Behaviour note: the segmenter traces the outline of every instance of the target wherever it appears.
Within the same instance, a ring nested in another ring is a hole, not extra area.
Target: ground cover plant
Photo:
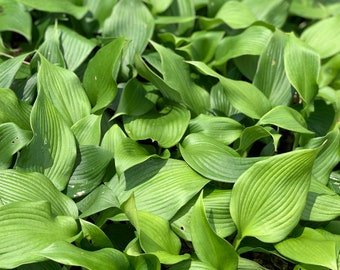
[[[207,0],[82,0],[0,0],[0,269],[35,269],[39,270],[76,269],[151,269],[294,269],[298,270],[339,269],[340,231],[340,138],[339,129],[340,83],[340,5],[338,1],[296,0],[245,0],[241,1]]]

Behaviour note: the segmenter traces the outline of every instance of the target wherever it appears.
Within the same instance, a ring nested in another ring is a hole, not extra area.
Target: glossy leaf
[[[263,51],[260,56],[260,57],[256,73],[254,79],[253,84],[257,87],[268,97],[271,102],[272,106],[283,105],[288,105],[291,103],[292,95],[291,86],[286,74],[284,66],[284,50],[287,40],[287,35],[280,31],[276,30],[273,35],[268,44]]]
[[[223,86],[224,91],[230,102],[236,109],[250,117],[258,119],[271,109],[271,104],[264,94],[254,86],[244,81],[239,81],[233,80],[226,78],[219,74],[214,71],[202,62],[191,61],[189,63],[196,67],[202,73],[206,75],[212,76],[217,78]]]
[[[51,212],[49,203],[45,202],[29,202],[16,202],[0,207],[0,228],[2,232],[7,232],[2,234],[2,240],[0,246],[1,253],[0,258],[0,267],[9,269],[14,268],[20,265],[43,260],[45,258],[38,254],[42,250],[51,244],[57,241],[73,241],[77,232],[77,223],[72,217],[62,216],[54,216]]]
[[[18,33],[24,36],[27,40],[31,40],[31,36],[32,20],[24,5],[21,4],[20,1],[2,0],[0,2],[1,9],[0,24],[0,32],[7,31],[13,31]],[[3,87],[5,86],[0,86]]]
[[[16,124],[11,122],[9,123],[0,124],[0,150],[1,154],[0,159],[0,169],[5,169],[9,168],[12,162],[12,156],[29,143],[32,138],[32,132],[30,131],[20,129]]]
[[[294,87],[301,97],[306,103],[310,103],[313,99],[317,93],[318,89],[317,81],[319,73],[320,67],[320,59],[318,54],[314,51],[309,48],[300,40],[293,35],[295,34],[290,34],[288,40],[287,44],[284,51],[284,63],[287,76],[290,82]]]
[[[70,125],[74,124],[82,118],[90,114],[90,104],[85,92],[78,78],[73,72],[54,65],[49,62],[42,56],[40,56],[41,64],[38,73],[38,91],[43,92],[57,110],[67,124]]]
[[[108,237],[99,227],[92,223],[88,221],[81,219],[80,220],[81,227],[82,229],[83,237],[88,241],[91,243],[91,247],[95,249],[106,248],[111,248],[113,247],[112,243]]]
[[[240,142],[239,149],[237,150],[245,151],[249,149],[253,144],[254,143],[259,140],[267,137],[272,136],[268,127],[256,126],[257,125],[254,126],[246,127],[243,131],[240,137]]]
[[[115,97],[117,93],[117,86],[115,81],[120,63],[120,58],[124,43],[124,38],[120,37],[112,41],[108,44],[101,48],[96,54],[89,62],[85,72],[83,80],[83,84],[87,94],[92,106],[92,112],[96,112],[105,108],[112,102]]]
[[[160,111],[152,110],[141,116],[134,117],[126,116],[123,119],[124,123],[124,127],[129,137],[135,140],[141,140],[150,139],[157,142],[161,147],[168,148],[174,146],[182,137],[188,125],[190,118],[190,112],[183,107],[177,104],[164,103]]]
[[[218,141],[201,134],[189,134],[179,146],[183,159],[196,171],[209,179],[224,182],[234,183],[241,174],[257,162],[264,159],[260,157],[252,158],[241,158],[237,152],[231,148]]]
[[[189,123],[189,127],[190,133],[200,133],[213,138],[227,145],[231,143],[240,137],[243,127],[240,123],[230,118],[224,117],[220,117],[204,115],[203,114],[193,119]]]
[[[275,248],[283,255],[293,260],[297,260],[303,263],[327,267],[328,268],[334,270],[338,269],[337,266],[337,259],[339,251],[339,247],[338,243],[339,239],[338,236],[332,235],[332,234],[322,230],[315,230],[307,227],[303,229],[301,234],[295,237],[289,238],[275,245]]]
[[[79,145],[79,153],[76,162],[74,170],[69,180],[66,192],[68,196],[73,198],[83,196],[89,193],[99,185],[103,179],[105,174],[105,170],[112,158],[112,155],[107,151],[103,149],[98,146],[90,145]]]
[[[173,1],[174,0],[166,0],[162,1],[152,0],[145,0],[145,2],[150,4],[152,7],[151,9],[153,13],[161,13],[165,11],[170,5]]]
[[[0,88],[10,88],[11,85],[20,67],[25,59],[28,55],[29,54],[23,54],[21,55],[7,60],[0,64]],[[1,26],[1,21],[0,24]]]
[[[100,249],[95,251],[88,251],[75,246],[69,243],[60,241],[52,244],[39,252],[39,255],[44,257],[58,262],[64,264],[69,265],[80,266],[90,270],[97,270],[98,268],[110,270],[129,270],[129,263],[127,258],[125,254],[115,249],[109,248]]]
[[[63,13],[69,14],[73,16],[78,19],[82,18],[85,15],[87,11],[87,7],[85,6],[81,6],[75,5],[73,1],[67,0],[62,0],[58,1],[50,0],[18,0],[18,2],[35,9],[48,12]]]
[[[31,130],[30,123],[30,115],[32,107],[26,103],[18,99],[14,92],[12,90],[4,88],[0,88],[0,123],[12,122],[22,129],[27,130]]]
[[[22,150],[16,165],[18,169],[22,169],[28,171],[33,171],[42,173],[48,177],[59,190],[63,190],[66,186],[73,169],[76,156],[76,146],[74,137],[70,129],[62,117],[46,95],[41,89],[34,104],[31,115],[31,124],[33,132],[33,138],[30,144]]]
[[[80,145],[99,145],[101,137],[101,119],[102,117],[97,115],[91,114],[81,119],[72,126],[71,129],[75,136],[77,141]]]
[[[101,147],[108,151],[114,156],[116,152],[117,145],[121,142],[122,139],[127,137],[126,135],[120,127],[116,124],[115,124],[105,133],[101,143]]]
[[[340,41],[339,37],[340,35],[340,31],[338,26],[340,22],[340,16],[338,15],[327,19],[321,20],[310,27],[309,27],[302,33],[301,38],[304,41],[316,51],[320,54],[321,58],[326,58],[334,55],[340,51],[340,49],[337,45]]]
[[[78,210],[74,202],[55,188],[55,187],[47,177],[39,173],[33,172],[22,172],[10,169],[11,170],[2,170],[0,176],[0,197],[3,204],[10,204],[16,202],[29,202],[46,201],[51,204],[51,211],[53,215],[67,216],[71,216],[75,218],[78,216]]]
[[[133,192],[135,197],[136,205],[137,210],[150,212],[168,220],[187,202],[196,194],[200,191],[202,187],[210,181],[195,173],[184,161],[172,159],[165,160],[157,159],[152,159],[137,165],[126,171],[120,178],[114,177],[108,184],[110,188],[114,191],[120,202],[126,201]]]
[[[237,269],[238,261],[238,255],[233,247],[230,243],[216,235],[216,233],[212,230],[206,217],[203,202],[202,194],[201,194],[193,208],[191,218],[191,229],[192,241],[195,252],[199,260],[212,266],[216,269]]]
[[[314,133],[306,128],[306,123],[302,115],[298,112],[295,110],[289,107],[285,106],[276,106],[262,117],[258,122],[257,124],[260,125],[275,125],[282,128],[296,132],[313,135]]]
[[[106,20],[104,24],[103,31],[103,36],[116,38],[123,37],[131,42],[130,43],[122,62],[122,70],[125,78],[129,76],[129,70],[134,61],[135,56],[139,55],[143,52],[151,37],[154,29],[154,18],[141,0],[120,0],[113,8],[111,15]]]
[[[299,220],[305,204],[311,179],[311,169],[318,150],[301,150],[275,156],[259,162],[255,164],[239,177],[233,188],[230,205],[230,212],[238,230],[238,234],[234,242],[236,247],[238,247],[242,239],[247,236],[252,236],[257,238],[263,242],[273,243],[283,240],[292,230],[297,224]]]

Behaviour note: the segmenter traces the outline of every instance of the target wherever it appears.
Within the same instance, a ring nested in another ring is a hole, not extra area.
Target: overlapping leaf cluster
[[[339,269],[340,265],[340,138],[338,121],[340,109],[340,5],[337,1],[265,0],[222,1],[218,0],[99,0],[74,1],[70,0],[0,0],[0,236],[0,269],[68,269],[79,266],[85,269],[266,269],[248,258],[252,251],[267,253],[270,258],[279,257],[282,265],[285,260],[298,269]]]

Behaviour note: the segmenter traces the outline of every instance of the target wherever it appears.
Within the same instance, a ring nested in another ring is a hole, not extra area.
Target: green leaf
[[[128,256],[130,264],[133,268],[131,269],[142,270],[161,270],[161,266],[159,261],[157,257],[155,255],[149,254],[141,254],[138,256]]]
[[[76,161],[74,170],[69,180],[66,192],[67,195],[74,198],[83,196],[89,193],[99,185],[103,179],[106,171],[105,170],[108,165],[112,159],[112,155],[107,151],[103,149],[98,146],[92,145],[80,145],[78,157]]]
[[[53,215],[69,216],[77,218],[78,214],[78,210],[74,202],[69,198],[55,188],[55,187],[47,177],[39,173],[33,172],[22,172],[10,169],[1,171],[0,178],[0,197],[3,204],[9,204],[15,202],[29,202],[46,201],[51,204],[51,211]]]
[[[154,109],[143,115],[134,117],[132,116],[124,116],[123,120],[125,129],[129,137],[135,140],[141,140],[150,139],[157,142],[162,148],[170,148],[178,143],[186,131],[190,118],[190,112],[181,105],[173,103],[166,102],[161,105],[162,107],[159,112]]]
[[[254,79],[253,84],[259,89],[268,97],[271,102],[272,106],[279,105],[288,105],[291,103],[292,95],[291,86],[286,74],[284,66],[284,48],[286,44],[287,40],[287,35],[280,31],[276,30],[273,35],[266,47],[261,53],[256,73]]]
[[[130,269],[128,260],[125,254],[115,249],[110,248],[106,248],[94,251],[88,251],[75,246],[69,243],[60,241],[52,244],[39,252],[38,254],[48,259],[53,260],[66,265],[80,266],[90,270],[106,269],[109,270],[126,270]]]
[[[319,21],[313,25],[307,28],[301,35],[301,39],[314,49],[314,50],[320,54],[321,58],[326,58],[334,55],[340,51],[340,49],[337,45],[340,41],[340,30],[338,26],[340,22],[340,15],[339,15],[328,18]]]
[[[213,180],[230,183],[234,183],[240,175],[255,163],[263,159],[262,157],[252,158],[241,158],[235,150],[214,139],[198,133],[198,134],[189,134],[180,145],[179,148],[184,159],[193,169],[205,177]]]
[[[135,197],[137,210],[150,212],[168,220],[185,204],[206,185],[209,181],[196,173],[183,161],[172,159],[165,160],[159,159],[151,159],[143,163],[137,165],[124,172],[120,179],[114,177],[108,184],[110,188],[114,191],[120,202],[126,201],[133,192]]]
[[[32,20],[30,15],[26,9],[25,6],[20,3],[20,1],[5,0],[1,0],[0,3],[1,10],[0,15],[0,32],[7,31],[13,31],[18,33],[25,37],[27,40],[31,40],[31,36]]]
[[[320,67],[320,58],[318,54],[314,51],[309,48],[300,40],[293,35],[295,34],[290,34],[288,40],[287,44],[284,51],[284,64],[287,76],[290,82],[294,87],[299,94],[302,99],[308,104],[312,101],[317,93],[318,89],[317,81],[319,73]]]
[[[28,171],[34,171],[42,173],[48,177],[59,190],[63,190],[66,186],[72,172],[76,156],[76,146],[74,137],[70,129],[62,117],[42,90],[40,90],[37,99],[34,104],[31,115],[31,124],[33,132],[33,139],[29,145],[22,150],[17,162],[16,167]]]
[[[173,1],[174,0],[165,0],[161,1],[155,0],[145,0],[143,1],[151,5],[151,10],[153,14],[161,13],[165,11],[170,5]]]
[[[238,234],[234,242],[236,247],[238,247],[242,239],[247,236],[252,236],[257,238],[263,242],[272,243],[283,240],[299,222],[300,216],[304,208],[309,186],[311,181],[311,169],[318,150],[301,150],[275,156],[256,163],[238,178],[233,188],[230,205],[230,212],[238,230]]]
[[[192,111],[196,114],[205,113],[209,110],[209,95],[207,91],[201,87],[195,84],[190,74],[189,65],[185,62],[183,58],[169,49],[162,46],[152,41],[151,43],[155,49],[156,49],[160,56],[162,65],[160,71],[163,76],[163,79],[166,85],[178,93],[175,97],[170,91],[164,95],[175,101],[183,103]],[[167,91],[167,89],[159,88],[163,95],[163,91]],[[152,78],[146,77],[153,83]],[[177,96],[179,93],[179,97]]]
[[[74,134],[79,145],[99,145],[101,137],[101,119],[102,119],[101,115],[100,115],[91,114],[81,119],[72,126],[71,129]]]
[[[12,122],[22,129],[27,130],[31,130],[30,121],[30,115],[32,107],[26,103],[18,99],[14,92],[12,90],[4,88],[0,88],[0,123]]]
[[[127,137],[121,128],[116,124],[114,124],[104,135],[103,139],[102,140],[101,147],[110,152],[114,156],[116,152],[117,145],[122,141],[122,139]]]
[[[105,108],[113,101],[117,93],[117,86],[115,81],[120,63],[120,58],[124,43],[125,42],[123,37],[114,40],[100,49],[92,59],[89,62],[85,72],[83,80],[83,84],[87,94],[92,106],[92,113],[96,112]]]
[[[289,238],[275,245],[275,248],[283,255],[293,260],[308,264],[323,266],[334,270],[338,270],[337,263],[337,259],[339,251],[339,242],[338,235],[334,235],[328,232],[321,230],[316,230],[307,227],[302,230],[301,234],[300,234],[295,237]]]
[[[87,8],[88,7],[84,6],[75,5],[73,1],[67,0],[61,0],[57,1],[51,0],[18,0],[20,3],[38,10],[49,12],[60,13],[64,13],[69,14],[73,16],[77,19],[81,19],[86,13],[87,12]]]
[[[257,19],[250,9],[249,9],[247,5],[241,2],[235,1],[227,1],[218,11],[215,17],[220,19],[224,21],[227,25],[234,29],[246,28],[247,27],[254,23]]]
[[[224,269],[226,270],[237,269],[238,261],[238,255],[233,247],[230,243],[216,235],[216,234],[211,228],[207,219],[204,208],[203,203],[203,197],[202,192],[193,208],[191,218],[191,227],[192,241],[195,252],[199,260],[212,266],[216,269]]]
[[[112,248],[113,246],[109,238],[108,237],[99,227],[92,223],[88,221],[81,219],[79,220],[81,225],[83,236],[85,239],[91,243],[91,248],[99,249],[102,248]]]
[[[161,263],[168,264],[172,264],[189,258],[188,254],[180,256],[179,253],[181,246],[180,240],[176,234],[171,230],[169,222],[163,218],[154,214],[148,212],[142,211],[137,211],[135,205],[135,201],[132,195],[122,206],[122,208],[129,219],[136,229],[140,244],[143,250],[147,253],[153,254],[157,256]]]
[[[96,45],[96,41],[88,39],[74,31],[62,25],[57,25],[57,29],[59,33],[60,41],[60,46],[62,50],[66,66],[69,70],[73,71],[77,69],[84,61],[89,55]],[[50,28],[48,28],[47,31],[48,32]]]
[[[130,43],[122,62],[122,68],[123,76],[127,78],[129,77],[129,70],[133,64],[135,56],[142,53],[147,45],[149,40],[152,36],[154,29],[154,18],[141,0],[120,0],[113,8],[111,15],[105,21],[103,29],[103,35],[107,37],[115,37],[113,38],[124,37],[131,42]]]
[[[151,147],[145,147],[142,145],[129,138],[123,138],[117,145],[115,151],[115,164],[118,176],[120,175],[125,171],[130,168],[151,158],[162,158],[166,159],[170,157],[170,154],[167,150],[162,156],[155,154],[156,150]]]
[[[10,88],[11,85],[13,81],[23,62],[28,55],[29,54],[22,54],[18,56],[7,60],[0,64],[0,88]],[[0,24],[1,26],[1,21]]]
[[[70,126],[86,116],[90,114],[90,104],[85,92],[77,76],[72,72],[63,68],[54,65],[49,62],[42,56],[40,56],[41,64],[38,73],[38,91],[43,92],[57,110],[64,120]]]
[[[57,241],[73,241],[78,230],[76,221],[72,217],[62,216],[53,216],[50,209],[50,204],[46,202],[29,202],[16,202],[0,207],[0,228],[3,233],[0,245],[1,254],[0,255],[0,268],[12,269],[20,265],[44,260],[44,257],[38,254],[42,250],[51,244]]]
[[[247,82],[243,81],[238,81],[226,78],[221,75],[217,73],[202,62],[189,61],[189,63],[196,67],[202,73],[206,75],[212,76],[218,79],[223,86],[224,91],[230,102],[233,106],[241,112],[250,117],[257,119],[261,118],[264,114],[270,110],[271,106],[270,102],[264,94],[258,89],[254,86]]]
[[[266,127],[258,126],[254,126],[246,127],[243,131],[240,137],[240,142],[239,146],[238,151],[247,151],[253,144],[255,142],[263,138],[270,137],[268,136],[273,136],[270,132],[270,128]]]
[[[208,222],[218,236],[224,238],[233,234],[236,230],[234,223],[230,216],[229,207],[231,194],[231,190],[220,189],[209,186],[204,187],[203,201],[204,207]],[[187,241],[192,241],[191,236],[191,227],[190,227],[192,211],[194,205],[198,197],[196,196],[180,209],[172,219],[171,225],[176,234],[182,238]]]
[[[237,35],[225,37],[218,45],[216,49],[215,58],[213,65],[216,66],[222,65],[230,59],[240,56],[245,55],[260,55],[263,50],[267,44],[272,34],[272,31],[266,27],[255,25],[246,29],[241,33]],[[250,39],[253,42],[249,42]]]
[[[277,106],[275,107],[267,113],[258,121],[257,125],[275,125],[284,129],[300,133],[313,135],[314,133],[306,128],[306,123],[302,115],[297,111],[289,107],[281,105],[283,106]]]
[[[230,118],[226,117],[221,117],[204,115],[202,114],[195,118],[190,121],[189,126],[190,133],[200,133],[213,138],[227,145],[230,144],[240,137],[241,134],[244,127],[238,122]]]
[[[20,129],[16,124],[11,122],[9,123],[0,124],[0,150],[1,154],[0,159],[0,169],[5,169],[9,168],[12,162],[12,156],[29,143],[32,138],[32,132],[30,131]]]

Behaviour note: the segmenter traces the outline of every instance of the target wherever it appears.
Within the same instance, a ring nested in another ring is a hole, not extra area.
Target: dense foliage
[[[340,269],[340,136],[339,132],[340,92],[340,3],[329,0],[229,0],[0,0],[0,268],[48,270],[84,268],[93,270],[156,269],[292,269]],[[267,264],[253,258],[254,254],[271,261]]]

